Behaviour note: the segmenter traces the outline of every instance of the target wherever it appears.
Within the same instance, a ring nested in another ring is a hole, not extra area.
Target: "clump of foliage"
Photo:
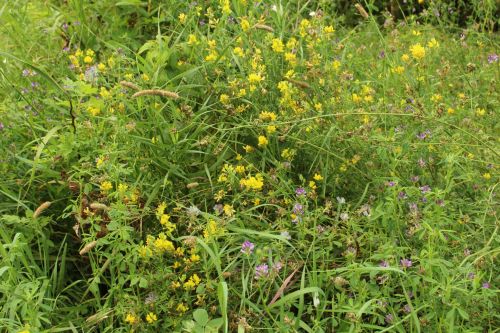
[[[443,2],[407,1],[399,15],[415,8],[415,14],[399,19],[394,16],[381,25],[372,14],[376,2],[347,7],[367,17],[351,28],[328,1],[193,1],[7,2],[0,11],[1,35],[0,169],[4,177],[0,183],[0,327],[6,332],[106,331],[121,332],[249,332],[263,330],[278,332],[389,332],[492,331],[499,326],[498,305],[498,141],[499,78],[498,37],[482,30],[492,27],[490,23],[458,29],[451,18],[428,20],[428,12]]]

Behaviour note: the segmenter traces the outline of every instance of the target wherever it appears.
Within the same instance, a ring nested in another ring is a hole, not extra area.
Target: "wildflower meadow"
[[[2,0],[0,10],[0,332],[30,333],[49,332],[311,332],[500,332],[499,258],[500,76],[499,2],[495,0],[336,0],[213,0],[191,1],[149,0]]]

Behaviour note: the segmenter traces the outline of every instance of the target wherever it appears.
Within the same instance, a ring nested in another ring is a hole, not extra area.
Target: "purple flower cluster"
[[[252,254],[255,247],[255,245],[249,241],[247,240],[246,240],[242,243],[241,252],[246,254],[248,255]]]
[[[400,259],[400,264],[403,268],[407,268],[412,267],[412,261],[409,259],[404,258],[406,259]]]
[[[260,279],[268,276],[269,274],[269,266],[266,264],[260,264],[262,265],[257,265],[255,269],[255,279]]]
[[[302,196],[306,194],[306,190],[304,188],[300,187],[295,190],[295,194],[298,196]]]

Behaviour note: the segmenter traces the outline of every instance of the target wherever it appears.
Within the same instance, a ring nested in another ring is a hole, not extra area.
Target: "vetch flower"
[[[266,264],[260,264],[262,265],[257,265],[255,269],[255,279],[260,279],[268,276],[269,272],[269,266]]]
[[[306,190],[304,188],[300,187],[295,190],[295,193],[297,196],[301,196],[306,194]]]
[[[401,259],[400,261],[400,265],[404,268],[408,268],[412,266],[412,261],[409,259],[408,259],[404,258],[406,259]]]
[[[241,252],[246,254],[248,255],[252,254],[255,246],[254,244],[247,240],[245,240],[242,244]]]

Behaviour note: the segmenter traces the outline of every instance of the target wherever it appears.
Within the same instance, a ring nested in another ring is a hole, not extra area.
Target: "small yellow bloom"
[[[152,312],[149,312],[146,317],[146,321],[150,324],[151,324],[157,321],[158,319],[157,320],[157,315]]]
[[[483,108],[477,108],[476,111],[476,115],[481,117],[485,115],[486,114],[486,110]]]
[[[439,42],[434,38],[433,38],[428,42],[427,46],[430,48],[439,47]]]
[[[100,71],[102,72],[106,70],[106,65],[102,63],[99,63],[97,67],[99,71]]]
[[[447,113],[450,114],[450,115],[455,113],[455,110],[454,109],[450,107],[450,108],[447,109]]]
[[[233,53],[239,57],[243,57],[244,56],[244,52],[242,48],[240,47],[236,47],[233,49]]]
[[[242,19],[240,23],[241,27],[244,32],[248,31],[250,28],[250,24],[248,20],[246,19]]]
[[[108,181],[103,181],[100,186],[100,190],[104,193],[106,193],[113,189],[113,187],[112,183]]]
[[[198,44],[198,40],[196,36],[197,35],[191,34],[188,37],[188,45],[194,45]]]
[[[135,315],[134,314],[128,313],[125,319],[125,322],[131,325],[135,325],[135,324],[139,323],[140,319]]]
[[[83,59],[86,64],[91,64],[93,62],[93,58],[90,56],[85,56],[84,59]]]
[[[182,303],[179,303],[177,307],[176,306],[176,311],[182,314],[186,312],[188,309],[188,307]]]
[[[182,14],[179,14],[178,18],[180,23],[182,24],[186,24],[185,23],[187,19],[187,15],[184,13],[180,13]]]
[[[323,176],[322,178],[321,174],[317,173],[316,172],[313,178],[314,180],[319,181],[323,180]]]
[[[268,140],[264,135],[263,137],[262,135],[258,137],[258,146],[261,147],[266,146],[268,144]]]
[[[483,176],[484,179],[487,180],[491,179],[491,174],[489,173],[484,173]]]
[[[401,60],[405,62],[409,62],[410,60],[410,56],[408,54],[404,54],[401,56]]]
[[[283,53],[284,51],[284,46],[283,42],[279,39],[278,38],[274,38],[272,41],[272,50],[277,53]]]
[[[221,94],[219,99],[222,104],[225,105],[229,104],[230,100],[230,97],[226,94]]]

